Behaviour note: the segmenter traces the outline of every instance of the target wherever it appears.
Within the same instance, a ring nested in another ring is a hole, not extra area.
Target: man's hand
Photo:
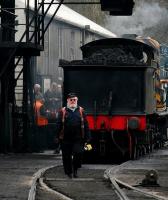
[[[85,143],[84,148],[86,151],[91,151],[93,149],[91,144]]]

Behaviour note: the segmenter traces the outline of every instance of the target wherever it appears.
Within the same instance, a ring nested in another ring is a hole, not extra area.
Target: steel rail
[[[115,177],[119,171],[122,167],[123,166],[128,163],[132,162],[133,161],[128,161],[124,163],[117,167],[114,167],[105,171],[104,176],[105,178],[110,180],[112,184],[115,188],[117,192],[121,194],[121,196],[122,200],[127,200],[123,198],[125,198],[125,197],[129,200],[129,197],[126,197],[126,196],[120,188],[119,185],[122,185],[124,187],[137,192],[145,196],[157,199],[158,200],[167,200],[167,198],[162,196],[152,194],[152,193],[144,191],[145,190],[139,189],[130,185],[126,183],[121,181]]]
[[[39,180],[46,170],[56,167],[57,165],[53,166],[51,166],[44,168],[41,169],[36,172],[33,176],[33,178],[30,190],[29,189],[28,200],[35,200],[36,192],[37,181]]]
[[[74,200],[70,198],[61,193],[54,190],[49,187],[43,182],[43,178],[40,178],[39,181],[41,187],[48,192],[54,195],[54,197],[55,195],[57,199],[58,198],[60,200]]]
[[[61,200],[74,200],[70,198],[54,190],[53,190],[46,185],[43,181],[42,175],[48,170],[53,168],[59,166],[59,164],[57,165],[51,166],[44,168],[41,169],[36,172],[33,176],[33,178],[30,190],[29,189],[28,200],[35,200],[36,198],[36,192],[37,186],[37,182],[39,182],[41,187],[48,192],[49,192],[54,195]]]
[[[44,190],[49,193],[53,195],[60,200],[75,200],[71,198],[55,190],[54,190],[50,187],[43,181],[45,179],[41,176],[44,174],[44,170],[43,173],[40,174],[40,177],[39,175],[37,180],[36,178],[36,184],[38,180],[38,182],[42,188]],[[130,200],[120,188],[115,179],[116,178],[112,178],[110,179],[112,186],[112,187],[114,190],[114,191],[120,199],[121,200]],[[45,171],[54,167],[57,167],[58,165],[54,166],[53,166],[46,168],[45,167]],[[32,188],[32,191],[36,192],[36,189]],[[29,198],[31,199],[27,199],[30,200],[36,200],[32,198]],[[33,184],[31,185],[35,185],[35,186],[37,185]]]
[[[123,182],[115,178],[114,178],[116,183],[123,186],[127,188],[135,191],[144,195],[145,196],[151,197],[156,199],[159,200],[167,200],[168,198],[161,196],[152,194],[149,192],[147,192],[143,190],[139,189],[129,185],[129,184]]]
[[[130,200],[122,190],[123,189],[120,189],[119,185],[117,183],[116,179],[112,177],[110,179],[112,186],[112,187],[118,196],[118,198],[119,196],[121,200]]]

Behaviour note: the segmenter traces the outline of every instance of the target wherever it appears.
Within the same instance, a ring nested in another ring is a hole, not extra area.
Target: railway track
[[[117,178],[110,178],[110,180],[114,189],[120,198],[120,199],[125,200],[141,200],[139,199],[148,200],[167,200],[168,198],[157,195],[155,195],[149,192],[145,192],[144,190],[133,187],[130,185],[121,181],[116,179]]]
[[[81,178],[73,179],[69,179],[60,172],[64,169],[60,166],[48,169],[39,180],[37,187],[37,192],[35,200],[57,199],[58,200],[72,200],[76,199],[80,200],[89,199],[99,200],[100,199],[109,200],[113,199],[114,200],[141,200],[139,199],[148,200],[166,200],[167,198],[159,196],[154,194],[132,186],[117,179],[110,175],[107,179],[107,172],[105,176],[106,178],[104,180],[103,172],[108,167],[104,165],[85,165],[81,172],[80,171]],[[119,166],[115,166],[116,169]]]
[[[138,160],[132,161],[128,161],[118,166],[105,171],[105,175],[106,179],[109,179],[115,189],[121,193],[121,199],[140,200],[140,199],[147,200],[149,199],[154,200],[154,199],[161,200],[168,200],[168,196],[167,198],[168,192],[168,171],[167,167],[168,163],[168,146],[166,146],[162,149],[161,149],[143,157]],[[153,175],[153,177],[151,176],[150,178],[149,174]],[[144,181],[149,181],[149,183],[148,183]]]
[[[108,200],[119,200],[117,199],[124,200],[167,200],[168,190],[168,171],[167,167],[168,163],[168,149],[166,146],[165,148],[154,153],[150,155],[135,161],[129,161],[120,165],[97,165],[99,164],[84,165],[79,171],[79,178],[74,178],[70,179],[66,177],[63,172],[63,167],[60,165],[49,168],[42,172],[40,177],[36,182],[36,194],[34,198],[28,200],[44,200],[48,199],[53,200],[83,200],[88,199],[101,200],[99,199]],[[158,185],[154,186],[147,186],[143,187],[140,183],[143,179],[144,174],[153,167],[159,172],[160,180]]]
[[[111,198],[114,200],[119,200],[118,196],[114,190],[112,190],[109,181],[105,180],[103,176],[104,172],[109,166],[105,165],[83,165],[82,169],[79,172],[79,178],[74,178],[70,179],[65,176],[63,172],[63,168],[62,166],[56,167],[46,171],[43,175],[42,179],[39,181],[39,185],[37,187],[37,193],[36,200],[46,200],[47,198],[51,198],[51,196],[55,196],[55,199],[59,199],[68,200],[76,199],[80,200],[91,199],[99,200],[102,199],[107,200],[111,200]]]

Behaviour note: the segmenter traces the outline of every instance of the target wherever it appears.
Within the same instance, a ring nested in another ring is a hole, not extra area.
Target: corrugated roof
[[[90,25],[90,27],[89,31],[96,33],[105,37],[117,37],[116,34],[115,34],[108,30],[97,24],[85,17],[76,12],[64,5],[61,5],[61,6],[57,13],[55,17],[56,20],[62,21],[72,25],[76,26],[80,28],[85,28],[86,25]],[[58,5],[59,4],[53,4],[48,12],[48,15],[51,16],[52,16],[56,9]],[[34,0],[29,0],[30,2],[30,7],[34,8]],[[20,1],[25,4],[25,0],[18,0]],[[51,0],[47,0],[44,2],[51,2]],[[48,6],[46,3],[45,8],[45,10]],[[57,2],[56,0],[55,2]]]

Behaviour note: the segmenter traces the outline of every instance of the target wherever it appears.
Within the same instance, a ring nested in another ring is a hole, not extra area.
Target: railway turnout
[[[80,200],[87,199],[102,199],[109,200],[107,199],[137,200],[141,199],[146,200],[166,200],[168,194],[167,190],[168,185],[167,176],[168,172],[167,168],[168,160],[168,147],[164,147],[164,148],[149,155],[147,155],[140,159],[135,161],[128,161],[120,165],[83,165],[82,169],[79,172],[79,178],[75,179],[76,178],[70,179],[64,175],[62,166],[57,166],[46,171],[41,178],[37,188],[37,193],[36,200],[45,200],[49,194],[59,199],[68,200],[76,199]],[[157,171],[157,183],[153,184],[144,184],[145,176],[150,172],[154,172]]]
[[[120,165],[94,164],[84,164],[79,171],[79,178],[68,178],[64,175],[62,166],[61,155],[57,155],[52,153],[34,154],[19,154],[0,155],[0,177],[1,175],[0,184],[0,199],[4,200],[7,199],[21,200],[25,199],[32,200],[44,200],[48,199],[53,200],[70,200],[96,199],[94,200],[103,199],[107,200],[110,199],[119,200],[117,199],[130,200],[132,199],[137,200],[141,199],[146,200],[151,200],[155,199],[160,200],[166,200],[168,193],[168,148],[166,145],[165,147],[153,153],[134,161],[128,161]],[[143,185],[146,173],[151,170],[157,171],[157,185]]]

